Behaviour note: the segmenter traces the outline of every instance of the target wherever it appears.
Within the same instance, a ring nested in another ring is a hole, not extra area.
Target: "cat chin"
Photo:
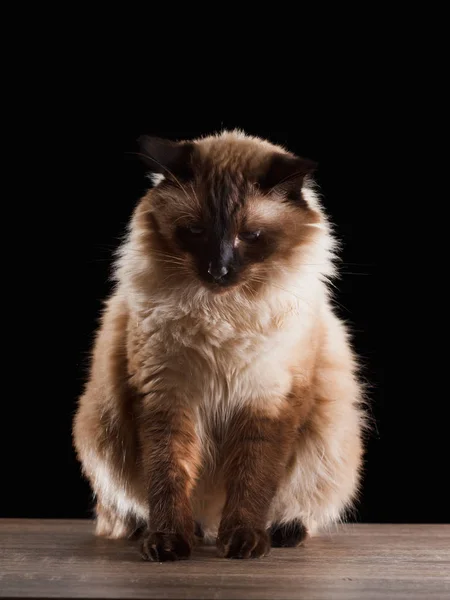
[[[205,284],[206,289],[213,295],[216,296],[221,296],[226,295],[226,294],[236,290],[239,286],[239,284],[234,284],[227,286],[223,286],[211,284]]]
[[[241,281],[236,281],[232,283],[226,285],[222,285],[215,283],[209,282],[211,281],[200,280],[200,283],[203,289],[206,290],[213,295],[217,296],[218,295],[223,295],[236,290],[241,287],[242,283]]]

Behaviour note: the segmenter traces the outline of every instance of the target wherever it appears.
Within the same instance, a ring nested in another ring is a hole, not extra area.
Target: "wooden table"
[[[269,557],[250,561],[216,559],[214,547],[197,548],[192,560],[174,563],[148,563],[141,561],[134,542],[105,540],[94,537],[92,523],[84,521],[29,520],[0,520],[0,597],[115,598],[151,598],[277,599],[332,600],[395,599],[450,599],[450,525],[348,525],[326,535],[310,540],[305,548],[293,549],[274,549]]]

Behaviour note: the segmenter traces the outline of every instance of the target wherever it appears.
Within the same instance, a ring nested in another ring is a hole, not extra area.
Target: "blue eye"
[[[190,226],[188,229],[189,232],[194,235],[200,235],[204,233],[204,228],[197,226]]]
[[[260,230],[256,230],[258,231],[250,232],[243,232],[239,233],[238,237],[243,241],[247,241],[250,242],[255,241],[259,238],[261,233]]]

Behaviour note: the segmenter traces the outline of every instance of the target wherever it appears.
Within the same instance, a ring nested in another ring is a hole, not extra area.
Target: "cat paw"
[[[270,539],[266,531],[259,529],[255,529],[248,527],[242,527],[229,532],[225,532],[218,537],[217,544],[218,552],[220,557],[238,559],[259,558],[268,555],[270,551]]]
[[[293,520],[293,521],[283,524],[274,523],[270,529],[271,543],[272,547],[297,547],[307,538],[308,532],[306,528],[300,520]]]
[[[154,532],[150,532],[144,539],[141,545],[141,555],[144,560],[158,562],[185,560],[189,558],[191,554],[192,546],[186,537],[181,534],[176,533]]]

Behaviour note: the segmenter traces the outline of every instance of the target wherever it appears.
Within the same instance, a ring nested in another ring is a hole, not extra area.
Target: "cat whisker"
[[[254,275],[253,280],[258,281],[261,283],[265,283],[272,286],[279,288],[281,290],[291,294],[299,300],[304,303],[310,308],[312,309],[312,307],[310,303],[300,296],[291,290],[277,283],[276,283],[269,278],[261,278],[257,276],[255,277]]]
[[[181,260],[184,260],[182,258],[170,253],[167,253],[153,250],[152,253],[153,256],[161,257],[166,258],[183,261]]]
[[[200,203],[198,197],[196,193],[193,185],[191,181],[190,186],[191,188],[195,199],[199,207],[202,205]]]
[[[178,267],[183,267],[184,265],[184,263],[175,261],[173,261],[166,259],[161,259],[155,258],[155,261],[161,263]]]

